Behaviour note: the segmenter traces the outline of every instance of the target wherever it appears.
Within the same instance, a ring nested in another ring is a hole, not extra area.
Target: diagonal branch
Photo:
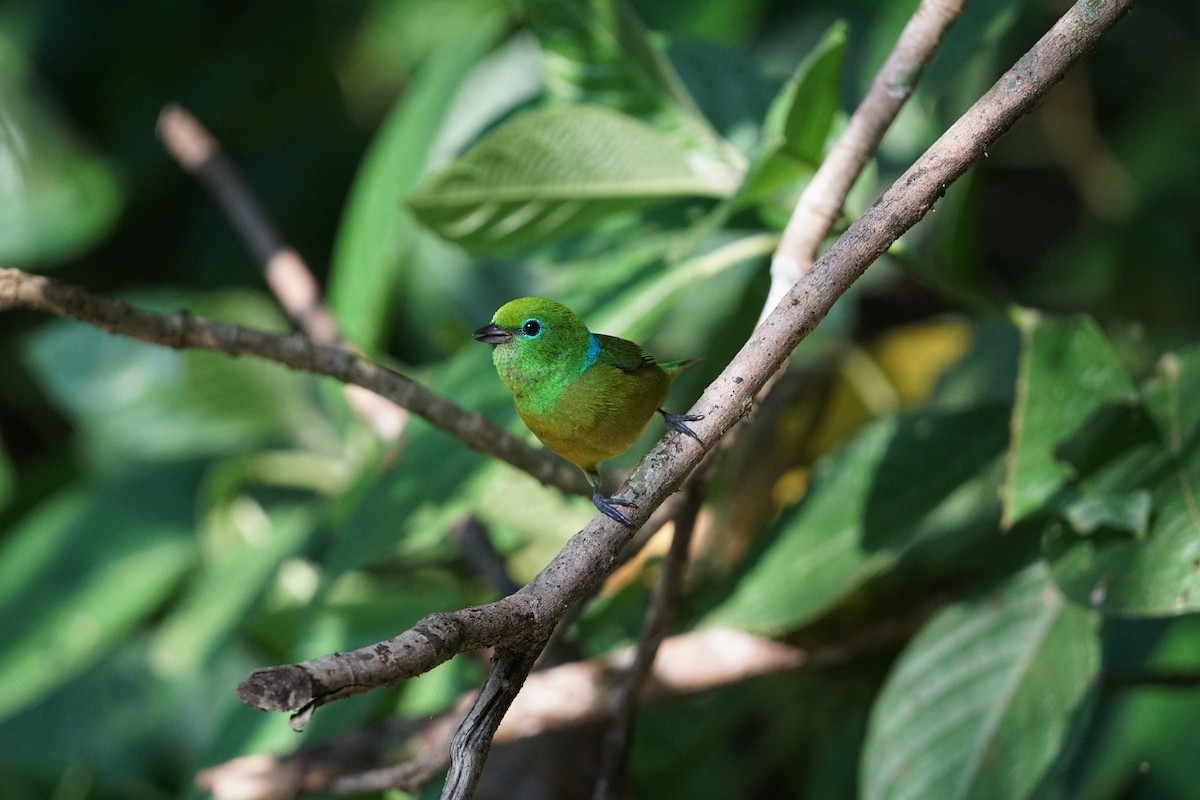
[[[835,302],[875,259],[930,211],[951,184],[1080,60],[1133,4],[1133,0],[1080,0],[866,211],[794,285],[690,411],[705,416],[693,429],[710,448],[745,414],[759,389],[824,317]],[[569,541],[555,559],[523,589],[495,603],[429,616],[414,628],[386,642],[293,665],[256,670],[239,689],[240,698],[259,709],[288,710],[395,683],[422,672],[465,650],[501,644],[511,648],[539,640],[575,602],[588,595],[608,573],[625,543],[666,497],[675,492],[704,454],[692,440],[669,434],[645,457],[628,480],[626,497],[638,503],[630,514],[636,528],[628,528],[599,515]]]
[[[886,132],[913,91],[917,82],[952,23],[958,18],[967,0],[923,0],[904,28],[896,44],[873,80],[867,93],[852,115],[847,125],[800,196],[786,226],[771,265],[771,284],[762,314],[764,318],[816,260],[818,248],[833,226],[856,179],[876,151]]]
[[[166,148],[182,167],[208,189],[263,269],[264,277],[281,306],[291,319],[314,340],[323,344],[341,344],[341,338],[336,321],[321,299],[318,283],[295,249],[286,243],[234,164],[224,152],[215,138],[185,108],[171,103],[160,112],[157,129]]]
[[[652,674],[656,657],[675,615],[683,587],[684,574],[698,515],[715,468],[716,458],[708,458],[692,476],[681,493],[685,499],[677,516],[669,550],[662,562],[660,579],[652,593],[648,609],[639,636],[633,660],[620,683],[611,693],[607,700],[608,711],[599,776],[593,790],[593,797],[599,800],[623,797],[626,791],[626,771],[633,734],[634,717],[638,701]]]
[[[297,251],[286,243],[231,159],[227,157],[216,139],[185,108],[172,104],[164,108],[159,116],[158,131],[167,149],[186,170],[208,189],[260,264],[265,280],[282,308],[298,327],[319,344],[344,346],[337,322],[323,301],[316,279]],[[398,440],[407,418],[402,408],[358,386],[347,384],[344,391],[351,408],[368,423],[383,442]]]
[[[451,762],[441,796],[445,800],[464,800],[471,797],[479,781],[495,734],[515,698],[518,694],[547,641],[548,636],[530,646],[515,648],[497,647],[491,669],[470,710],[453,737],[450,748]]]
[[[168,314],[145,311],[118,300],[101,297],[67,283],[13,269],[0,268],[0,312],[23,307],[73,317],[115,334],[178,349],[195,348],[212,350],[234,356],[253,355],[297,369],[323,375],[372,391],[417,414],[482,453],[500,459],[529,473],[541,482],[574,494],[588,494],[579,471],[547,451],[535,449],[495,425],[477,412],[470,411],[434,393],[401,374],[337,346],[319,344],[304,335],[273,333],[202,318],[184,310]]]
[[[329,792],[340,796],[397,789],[413,793],[447,765],[452,734],[478,693],[473,691],[463,695],[450,709],[429,719],[389,719],[381,724],[326,740],[304,743],[288,755],[239,757],[201,771],[196,783],[219,799],[264,800],[308,792]],[[906,639],[928,615],[928,609],[905,609],[905,617],[847,639],[839,638],[796,647],[729,628],[714,627],[666,638],[636,699],[647,704],[741,682],[758,676],[794,669],[825,669]],[[602,719],[606,712],[606,689],[621,682],[636,656],[633,648],[622,648],[590,660],[576,661],[531,673],[497,730],[492,743],[502,745],[544,735],[559,736]],[[396,753],[407,753],[406,759],[395,764]]]

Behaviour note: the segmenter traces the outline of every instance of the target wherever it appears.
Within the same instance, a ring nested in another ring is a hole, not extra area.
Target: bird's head
[[[473,332],[475,339],[494,346],[494,360],[503,377],[531,379],[547,372],[579,374],[595,357],[596,341],[579,317],[564,305],[549,299],[528,297],[514,300],[501,307],[493,316],[492,323]]]

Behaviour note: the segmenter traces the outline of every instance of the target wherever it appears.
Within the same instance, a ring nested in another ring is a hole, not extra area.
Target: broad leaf
[[[754,159],[745,182],[738,195],[737,202],[749,204],[815,170],[823,160],[826,141],[840,106],[840,90],[847,43],[846,25],[838,22],[828,30],[816,48],[803,60],[774,101],[764,122],[760,152]]]
[[[115,220],[121,204],[121,195],[116,178],[106,162],[78,139],[52,105],[49,98],[34,91],[7,42],[0,42],[5,51],[0,53],[0,263],[10,266],[48,263],[68,259],[103,235]]]
[[[927,413],[876,422],[855,438],[837,457],[819,467],[807,496],[778,522],[765,550],[740,578],[730,597],[711,613],[707,623],[733,625],[775,636],[810,620],[918,545],[953,535],[963,541],[994,535],[999,517],[995,501],[997,463],[1006,438],[1004,409],[997,408],[958,413]]]
[[[381,128],[365,158],[351,190],[336,240],[329,282],[329,302],[347,340],[373,354],[383,345],[388,332],[398,286],[408,284],[420,232],[411,215],[403,206],[403,200],[425,172],[431,145],[444,124],[446,113],[469,67],[476,62],[490,37],[482,34],[464,44],[459,41],[430,58]]]
[[[562,237],[614,213],[687,197],[724,197],[734,190],[737,178],[726,168],[683,147],[678,139],[618,112],[594,105],[533,111],[519,114],[480,140],[451,165],[407,200],[420,220],[446,238],[469,248],[492,251],[512,249]]]
[[[1053,560],[1056,578],[1070,596],[1114,615],[1167,615],[1200,610],[1200,453],[1200,405],[1194,401],[1200,394],[1200,349],[1180,354],[1169,353],[1161,359],[1159,373],[1143,390],[1144,403],[1125,413],[1103,415],[1102,423],[1094,423],[1060,448],[1079,478],[1068,485],[1063,515],[1049,522],[1044,542],[1047,554]]]
[[[1079,713],[1099,670],[1098,614],[1068,602],[1054,587],[1045,563],[1037,562],[1012,578],[995,594],[950,606],[937,615],[908,646],[893,669],[871,715],[861,766],[862,797],[866,800],[982,800],[1027,797],[1058,756],[1075,715]]]
[[[75,678],[122,641],[136,624],[148,617],[178,584],[194,555],[190,501],[195,477],[180,471],[158,470],[150,477],[55,495],[20,521],[8,535],[0,559],[3,574],[0,607],[0,718],[7,717]]]
[[[1013,439],[1004,494],[1005,522],[1009,527],[1040,508],[1058,492],[1071,473],[1070,466],[1056,457],[1055,448],[1100,409],[1109,403],[1134,401],[1136,394],[1134,385],[1112,347],[1093,320],[1085,317],[1062,319],[1047,317],[1027,309],[1017,313],[1023,337],[1023,350],[1018,381],[1018,395],[1012,422]]]
[[[660,51],[630,7],[622,0],[525,0],[531,26],[546,53],[544,64],[547,88],[551,95],[568,103],[602,105],[675,133],[683,143],[727,157],[731,155],[696,107],[671,63]]]

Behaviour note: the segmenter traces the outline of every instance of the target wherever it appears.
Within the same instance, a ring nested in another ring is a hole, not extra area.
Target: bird
[[[596,508],[612,519],[632,528],[632,523],[617,507],[634,507],[634,503],[602,494],[599,464],[631,448],[656,412],[662,415],[667,427],[701,441],[687,423],[701,420],[704,415],[674,414],[662,409],[672,380],[695,359],[660,363],[635,342],[591,332],[580,317],[560,302],[540,297],[523,297],[504,304],[495,313],[490,324],[473,331],[474,339],[493,346],[492,360],[500,377],[512,394],[514,405],[524,423],[546,447],[582,469],[593,489],[592,500]]]

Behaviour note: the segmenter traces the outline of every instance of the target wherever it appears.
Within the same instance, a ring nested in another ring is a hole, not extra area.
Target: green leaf
[[[1105,528],[1126,531],[1140,539],[1145,539],[1150,521],[1152,500],[1149,491],[1141,489],[1121,494],[1086,494],[1063,507],[1063,513],[1072,530],[1078,534],[1090,534]]]
[[[893,669],[871,715],[861,766],[862,795],[865,800],[1014,798],[1027,796],[1059,755],[1075,714],[1079,713],[1099,670],[1098,614],[1068,602],[1054,587],[1045,564],[1039,561],[1012,578],[996,594],[952,605],[938,614],[907,647]]]
[[[56,321],[37,330],[25,343],[25,356],[48,393],[61,408],[68,411],[83,436],[82,454],[96,470],[126,469],[130,462],[207,455],[242,450],[254,443],[293,434],[311,441],[327,426],[310,400],[316,378],[258,359],[232,359],[225,355],[201,350],[175,350],[118,337],[75,321]],[[210,317],[270,327],[280,319],[276,307],[260,295],[227,293],[183,298],[171,294],[137,298],[134,303],[142,307],[177,308],[181,305]]]
[[[1168,620],[1108,622],[1103,629],[1105,681],[1116,690],[1103,692],[1085,730],[1080,730],[1076,746],[1069,745],[1069,762],[1059,764],[1034,796],[1035,800],[1075,800],[1107,798],[1165,798],[1189,795],[1196,771],[1195,751],[1179,744],[1194,739],[1200,715],[1200,693],[1190,690],[1188,678],[1195,670],[1197,644],[1200,640],[1200,617],[1189,615]]]
[[[814,171],[824,158],[825,145],[840,105],[840,91],[847,44],[847,26],[841,21],[830,27],[816,47],[800,64],[774,101],[764,122],[760,152],[753,160],[745,182],[738,195],[738,203],[750,204]]]
[[[744,158],[749,157],[760,145],[760,126],[779,90],[781,82],[777,76],[764,70],[762,62],[746,51],[724,46],[708,39],[673,38],[664,41],[663,50],[708,125]]]
[[[430,58],[381,128],[365,158],[351,190],[335,244],[329,283],[329,303],[347,340],[371,353],[378,352],[386,340],[398,287],[407,284],[420,231],[402,201],[425,172],[431,146],[445,122],[446,114],[463,79],[493,36],[491,26],[485,26],[475,37],[446,47]]]
[[[1032,310],[1020,310],[1017,319],[1023,335],[1023,349],[1012,426],[1013,435],[1007,479],[1003,494],[1005,526],[1010,526],[1043,507],[1072,475],[1071,467],[1056,456],[1056,448],[1107,403],[1136,401],[1135,386],[1108,340],[1093,320],[1083,316],[1064,319],[1046,317]]]
[[[1006,440],[1005,411],[997,408],[957,413],[926,413],[874,422],[831,460],[820,464],[808,495],[776,524],[765,551],[748,567],[730,596],[706,618],[706,624],[729,624],[772,636],[787,632],[812,619],[917,546],[952,536],[965,540],[995,534],[997,520],[995,467]]]
[[[246,616],[263,594],[282,561],[301,549],[313,527],[312,514],[304,507],[292,507],[272,512],[258,507],[249,498],[238,497],[229,508],[219,509],[221,519],[212,522],[230,528],[223,546],[205,554],[186,590],[168,617],[161,622],[154,634],[151,654],[156,671],[161,675],[192,673],[204,666],[236,629],[245,622]]]
[[[110,229],[121,207],[121,195],[116,178],[106,161],[91,151],[70,129],[46,95],[36,92],[24,66],[17,62],[12,48],[0,48],[0,262],[10,266],[51,263],[68,259],[95,242]]]
[[[736,178],[724,167],[684,148],[676,138],[616,111],[593,105],[523,112],[491,132],[407,200],[410,207],[424,224],[463,247],[489,251],[507,250],[556,239],[583,228],[608,215],[686,197],[725,197],[735,189]]]
[[[724,159],[733,156],[702,116],[669,60],[660,51],[630,7],[620,0],[526,0],[530,24],[545,52],[544,67],[547,88],[551,95],[568,103],[601,105],[653,124],[657,128],[672,131],[690,147],[705,150]]]
[[[1200,395],[1200,349],[1162,357],[1159,374],[1144,387],[1142,414],[1128,413],[1108,417],[1105,436],[1088,439],[1119,444],[1102,460],[1098,447],[1073,446],[1072,453],[1088,453],[1088,470],[1081,480],[1069,486],[1071,501],[1063,517],[1048,522],[1042,543],[1063,591],[1080,602],[1092,604],[1107,614],[1130,616],[1172,615],[1200,610],[1200,412],[1194,399]]]
[[[825,145],[836,114],[840,107],[840,89],[847,44],[847,26],[843,21],[831,26],[816,47],[801,63],[768,113],[765,123],[765,140],[772,144],[778,143],[780,150],[813,166],[818,165],[823,158]]]
[[[158,471],[150,476],[55,496],[20,522],[9,535],[0,556],[0,575],[4,580],[0,594],[0,638],[5,644],[0,653],[0,719],[41,700],[45,695],[73,679],[117,645],[137,623],[152,613],[177,585],[195,556],[191,529],[191,501],[195,476],[178,471]]]

